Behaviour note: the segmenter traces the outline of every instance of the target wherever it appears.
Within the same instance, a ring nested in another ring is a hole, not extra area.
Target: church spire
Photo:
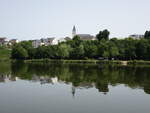
[[[76,28],[74,24],[72,32],[72,39],[76,34]]]

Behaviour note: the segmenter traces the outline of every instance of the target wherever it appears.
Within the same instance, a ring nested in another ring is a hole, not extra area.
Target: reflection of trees
[[[13,63],[11,67],[12,72],[12,76],[16,76],[22,79],[30,80],[35,81],[40,81],[43,83],[51,83],[53,82],[52,78],[58,78],[58,81],[62,81],[66,83],[72,83],[72,85],[76,88],[89,88],[94,86],[101,92],[107,93],[109,90],[108,85],[112,85],[114,86],[120,84],[124,84],[129,87],[132,88],[143,88],[145,92],[149,94],[150,92],[150,77],[149,75],[150,71],[148,67],[139,67],[119,66],[105,66],[91,65],[71,64],[70,65],[64,64],[52,64],[36,63],[32,64],[18,63]]]
[[[11,64],[8,62],[0,62],[0,82],[4,82],[8,80],[15,81],[15,78],[10,75],[11,73]]]

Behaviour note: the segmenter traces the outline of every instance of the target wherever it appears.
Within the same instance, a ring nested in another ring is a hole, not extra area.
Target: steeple
[[[72,34],[72,39],[76,34],[76,29],[74,25],[73,27]]]

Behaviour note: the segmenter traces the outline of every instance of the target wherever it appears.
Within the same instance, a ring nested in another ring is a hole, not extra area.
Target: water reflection
[[[19,79],[26,80],[33,82],[39,82],[42,84],[40,85],[47,84],[54,84],[58,82],[60,83],[62,82],[66,84],[72,84],[71,92],[74,98],[76,91],[76,89],[80,88],[86,88],[86,89],[94,87],[97,88],[98,91],[103,93],[106,94],[109,92],[109,85],[115,86],[119,84],[123,84],[131,88],[138,88],[143,89],[145,93],[150,94],[150,77],[149,72],[150,74],[150,68],[148,67],[140,67],[120,66],[114,66],[94,65],[86,65],[72,64],[68,65],[60,64],[39,64],[41,63],[33,64],[28,64],[17,62],[16,63],[8,64],[0,64],[0,82],[4,82],[15,81],[19,78]]]

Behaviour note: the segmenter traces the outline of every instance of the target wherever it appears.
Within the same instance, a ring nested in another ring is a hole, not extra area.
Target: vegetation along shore
[[[14,44],[11,48],[7,49],[5,47],[1,47],[0,54],[0,60],[4,59],[5,60],[10,58],[13,60],[24,60],[32,62],[43,61],[69,63],[98,63],[103,62],[103,63],[132,64],[150,64],[150,31],[146,31],[144,37],[140,39],[135,39],[128,37],[130,38],[121,39],[115,38],[109,39],[109,34],[111,33],[107,30],[104,30],[99,32],[96,36],[96,40],[81,40],[79,36],[74,36],[72,40],[67,40],[66,42],[62,42],[56,45],[42,46],[35,48],[32,46],[32,42],[30,41],[24,41]]]

